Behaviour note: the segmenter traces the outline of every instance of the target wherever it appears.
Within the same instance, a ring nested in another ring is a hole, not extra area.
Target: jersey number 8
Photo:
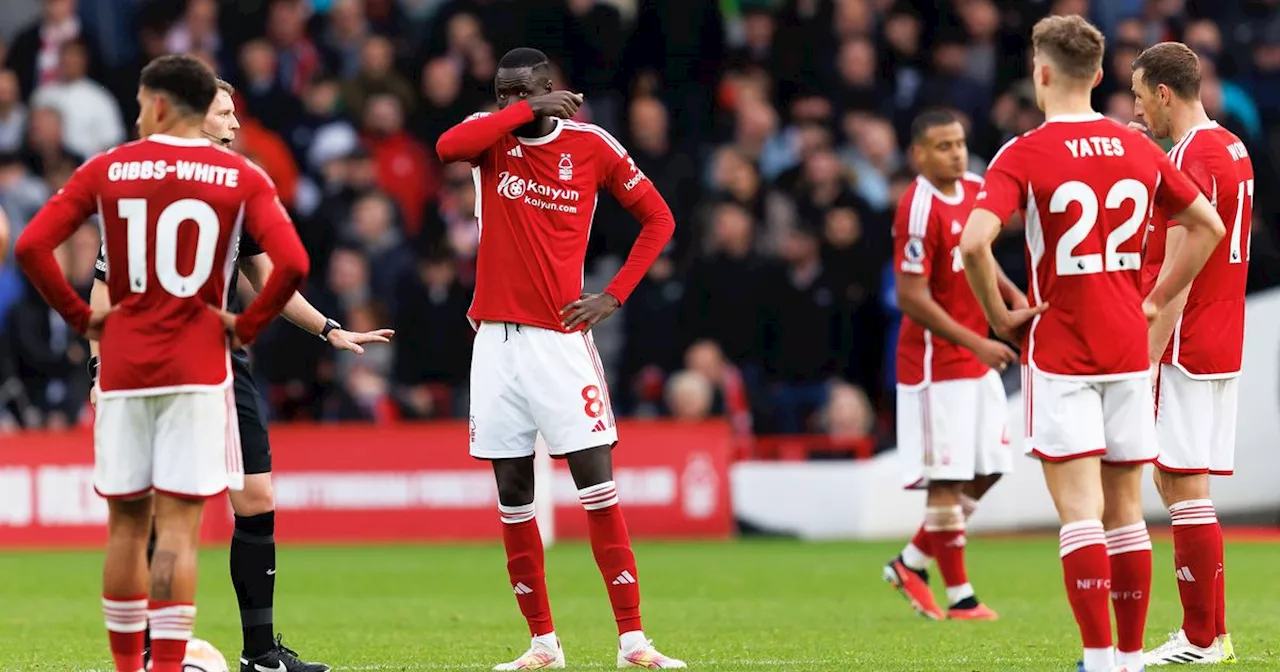
[[[220,225],[216,211],[204,201],[189,198],[175,201],[160,212],[156,222],[155,245],[155,272],[161,287],[171,295],[181,298],[193,297],[210,277],[213,269]],[[148,260],[147,239],[148,205],[146,199],[121,199],[118,203],[118,216],[127,221],[127,242],[129,285],[133,293],[146,293],[148,281]],[[180,225],[187,220],[193,221],[198,229],[195,259],[191,273],[184,275],[177,270],[177,236]]]
[[[1080,181],[1069,181],[1058,187],[1050,198],[1049,213],[1064,214],[1071,203],[1078,203],[1081,208],[1079,219],[1063,234],[1056,247],[1056,271],[1059,276],[1086,275],[1104,272],[1139,271],[1141,264],[1141,252],[1118,252],[1120,246],[1137,234],[1149,215],[1150,198],[1146,186],[1136,179],[1121,179],[1110,188],[1105,199],[1105,207],[1109,210],[1119,209],[1125,201],[1132,201],[1134,206],[1132,215],[1107,235],[1103,254],[1099,253],[1077,255],[1073,252],[1092,233],[1098,222],[1099,198],[1090,186]]]

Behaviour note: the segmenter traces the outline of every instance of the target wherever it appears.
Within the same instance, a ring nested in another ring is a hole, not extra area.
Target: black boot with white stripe
[[[1155,649],[1144,654],[1143,661],[1145,666],[1154,666],[1184,664],[1215,664],[1224,661],[1223,654],[1216,641],[1212,643],[1207,647],[1200,647],[1193,644],[1187,639],[1184,631],[1180,630],[1170,635],[1169,640]]]

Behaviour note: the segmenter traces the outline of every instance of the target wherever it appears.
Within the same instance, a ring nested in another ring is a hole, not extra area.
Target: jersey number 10
[[[1110,210],[1118,209],[1126,200],[1134,203],[1133,214],[1107,235],[1103,254],[1097,253],[1077,255],[1073,251],[1092,233],[1098,222],[1099,202],[1098,196],[1090,186],[1080,181],[1068,181],[1056,189],[1050,199],[1049,212],[1053,214],[1064,214],[1071,203],[1078,203],[1081,208],[1079,219],[1061,236],[1056,248],[1056,271],[1059,276],[1086,275],[1104,272],[1137,271],[1141,268],[1141,252],[1118,252],[1120,246],[1137,234],[1149,215],[1150,197],[1146,187],[1141,181],[1133,179],[1121,179],[1110,188],[1105,199],[1105,207]]]
[[[197,199],[181,199],[165,207],[157,217],[155,239],[155,272],[161,287],[171,295],[181,298],[191,298],[201,289],[212,273],[220,225],[216,211],[209,204]],[[148,283],[148,202],[144,199],[120,199],[118,203],[118,215],[127,222],[127,242],[129,285],[133,293],[146,293]],[[189,220],[195,223],[198,229],[195,259],[191,272],[183,276],[177,268],[177,236],[180,225]]]

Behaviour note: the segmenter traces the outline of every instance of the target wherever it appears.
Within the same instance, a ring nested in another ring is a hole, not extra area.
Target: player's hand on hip
[[[617,298],[607,293],[584,294],[577,300],[564,307],[560,313],[563,325],[566,331],[588,331],[596,324],[609,316],[621,306]]]
[[[568,91],[553,91],[546,94],[529,98],[528,101],[535,115],[539,117],[557,117],[565,119],[571,118],[576,114],[584,99],[582,94],[573,93]]]
[[[1006,370],[1008,366],[1017,361],[1017,355],[1015,351],[1003,342],[991,339],[985,339],[974,352],[977,357],[987,366],[995,370],[1002,372]]]
[[[327,339],[331,346],[336,349],[349,351],[361,356],[365,351],[362,345],[372,343],[389,343],[391,339],[395,335],[395,331],[391,329],[380,329],[368,332],[353,332],[340,329],[334,329],[329,332]]]
[[[992,324],[994,332],[1002,339],[1009,342],[1018,342],[1032,319],[1046,311],[1049,307],[1049,303],[1042,303],[1033,307],[1009,310],[999,324]]]
[[[86,325],[85,331],[83,335],[87,340],[98,341],[101,339],[104,326],[107,319],[117,309],[116,305],[106,309],[93,309]]]
[[[226,310],[209,306],[209,309],[218,314],[219,317],[223,324],[229,340],[229,347],[233,350],[237,350],[244,347],[245,343],[241,342],[236,333],[236,324],[239,316]]]
[[[92,407],[96,409],[97,395],[97,386],[93,385],[90,389],[89,396],[89,403]]]

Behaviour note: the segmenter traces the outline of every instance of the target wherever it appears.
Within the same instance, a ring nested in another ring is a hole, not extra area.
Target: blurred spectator
[[[360,68],[362,48],[371,35],[365,13],[364,3],[360,0],[335,0],[329,10],[325,31],[321,43],[325,53],[328,72],[343,78],[355,77]]]
[[[364,109],[363,123],[364,141],[372,156],[377,168],[378,181],[383,191],[390,195],[400,209],[405,232],[412,236],[417,234],[422,224],[424,207],[437,190],[435,168],[427,148],[405,131],[403,109],[398,98],[390,94],[376,94],[369,99]]]
[[[206,52],[216,54],[221,50],[222,42],[218,29],[219,11],[216,0],[187,0],[185,12],[181,18],[171,26],[164,39],[165,50],[170,53]]]
[[[243,103],[242,115],[256,119],[269,130],[285,130],[298,113],[299,107],[297,100],[280,82],[279,75],[278,54],[269,42],[259,39],[248,42],[241,48],[239,61],[242,78],[237,84],[237,92]]]
[[[323,65],[320,52],[307,34],[308,6],[304,0],[270,0],[266,35],[278,54],[277,63],[278,81],[285,91],[292,95],[300,95],[312,78],[319,73]]]
[[[755,228],[750,214],[739,205],[726,203],[717,206],[712,216],[710,240],[706,253],[695,260],[690,270],[684,315],[681,321],[687,343],[699,338],[707,338],[717,343],[732,362],[756,361],[756,337],[759,321],[760,280],[768,263],[754,252]]]
[[[667,384],[665,397],[672,419],[693,422],[704,420],[708,417],[711,409],[712,391],[710,383],[699,373],[692,371],[682,371],[672,375]]]
[[[0,153],[14,153],[22,146],[24,131],[27,119],[27,108],[21,101],[17,78],[13,70],[0,70]]]
[[[42,0],[41,19],[17,35],[7,51],[6,66],[17,74],[20,88],[24,96],[28,96],[39,86],[57,79],[62,46],[66,43],[78,39],[84,42],[88,55],[87,61],[91,76],[98,79],[101,60],[95,39],[83,27],[77,13],[78,5],[77,0]]]
[[[701,374],[711,385],[714,394],[710,413],[727,417],[731,423],[736,434],[747,435],[752,429],[751,406],[745,381],[738,367],[727,361],[720,347],[711,340],[702,340],[692,344],[684,353],[684,364],[686,370]]]
[[[397,394],[403,415],[416,418],[445,417],[462,413],[465,407],[455,400],[468,380],[472,335],[466,316],[471,298],[469,289],[459,281],[454,260],[445,247],[418,264],[416,275],[403,276],[397,289],[394,324],[400,325],[394,340],[395,366],[394,380],[401,389]]]
[[[56,79],[43,84],[36,89],[31,99],[33,107],[46,107],[57,111],[62,119],[63,145],[72,153],[82,157],[89,157],[123,142],[126,134],[119,107],[110,92],[100,84],[87,77],[89,54],[84,42],[78,39],[65,41],[61,46]]]
[[[477,109],[477,97],[464,98],[463,73],[457,62],[444,56],[430,60],[423,68],[421,80],[422,113],[415,116],[414,132],[420,140],[432,146],[444,131],[460,122]]]
[[[841,439],[861,439],[870,436],[875,424],[875,416],[869,399],[864,391],[856,386],[847,384],[832,385],[827,403],[823,410],[821,424],[823,430],[831,437]]]
[[[370,289],[375,297],[393,298],[401,276],[411,269],[413,261],[412,253],[404,244],[404,238],[396,224],[394,206],[385,194],[375,192],[362,195],[352,207],[350,222],[346,228],[352,242],[357,245],[368,263]]]
[[[623,316],[623,333],[627,346],[623,353],[619,372],[623,380],[634,382],[629,389],[620,390],[621,394],[616,395],[624,407],[629,409],[646,408],[653,414],[660,388],[655,389],[655,384],[677,365],[682,347],[680,332],[681,308],[685,299],[685,280],[677,274],[675,265],[669,257],[661,257],[654,264],[628,300]]]
[[[770,388],[773,407],[773,432],[798,433],[811,428],[810,417],[826,402],[828,378],[843,370],[847,354],[846,326],[849,322],[848,304],[822,264],[819,242],[814,232],[800,226],[790,232],[782,251],[785,267],[769,275],[761,289],[761,312],[757,328],[759,351],[763,354],[765,378]]]
[[[343,97],[345,104],[353,110],[365,110],[374,96],[391,95],[397,99],[403,114],[412,113],[417,103],[417,97],[411,84],[402,76],[394,70],[395,60],[394,48],[390,41],[383,37],[371,37],[363,43],[356,73],[343,86]]]
[[[67,167],[73,169],[87,158],[73,153],[66,148],[63,119],[57,109],[50,107],[37,107],[31,110],[27,130],[26,162],[33,172],[47,179],[56,172]]]

